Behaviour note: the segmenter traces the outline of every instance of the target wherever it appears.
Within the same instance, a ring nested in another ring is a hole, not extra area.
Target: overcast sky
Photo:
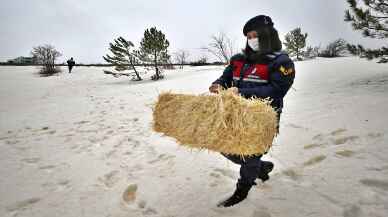
[[[77,62],[88,63],[103,62],[102,56],[108,52],[108,45],[115,37],[122,36],[138,45],[143,35],[145,29],[154,26],[163,31],[170,42],[169,50],[171,54],[178,49],[186,49],[191,53],[192,59],[202,55],[200,48],[208,44],[211,35],[222,31],[234,38],[240,47],[246,43],[242,33],[242,27],[248,19],[260,14],[265,14],[271,16],[282,38],[288,32],[297,27],[301,27],[303,32],[309,32],[308,45],[324,45],[328,42],[341,37],[352,43],[360,43],[366,46],[373,47],[381,46],[386,41],[367,39],[363,38],[359,32],[353,32],[350,24],[343,21],[344,11],[347,7],[346,0],[294,0],[290,1],[278,0],[175,0],[113,0],[109,1],[91,0],[1,0],[0,13],[0,62],[19,56],[28,56],[33,46],[50,43],[63,53],[60,62],[73,56]]]

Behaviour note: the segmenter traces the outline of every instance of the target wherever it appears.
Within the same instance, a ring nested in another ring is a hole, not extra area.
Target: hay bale
[[[253,99],[246,99],[240,96],[234,94],[229,90],[225,90],[216,95],[193,95],[166,93],[160,94],[157,102],[154,107],[153,114],[154,121],[153,126],[154,130],[176,139],[181,145],[193,148],[205,149],[228,154],[247,155],[264,154],[271,146],[274,138],[277,132],[277,117],[276,113],[267,100]]]

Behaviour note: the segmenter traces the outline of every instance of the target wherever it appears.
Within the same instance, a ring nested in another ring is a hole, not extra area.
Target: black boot
[[[273,170],[274,164],[272,162],[268,161],[262,161],[261,170],[260,168],[260,173],[258,174],[258,178],[262,180],[263,183],[269,179],[269,175],[268,174]]]
[[[236,189],[232,196],[225,200],[221,202],[216,206],[221,207],[229,207],[234,205],[242,201],[247,197],[248,193],[252,186],[253,185],[249,185],[238,183],[236,187]]]

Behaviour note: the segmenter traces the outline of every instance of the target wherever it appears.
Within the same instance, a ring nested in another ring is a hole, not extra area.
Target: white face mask
[[[253,39],[248,39],[247,41],[250,48],[254,51],[258,51],[259,49],[259,42],[258,38],[251,38]]]

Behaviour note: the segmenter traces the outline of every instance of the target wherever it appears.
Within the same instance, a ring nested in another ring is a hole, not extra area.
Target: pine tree
[[[140,44],[140,48],[139,55],[142,61],[152,63],[155,69],[155,75],[151,79],[156,80],[163,78],[160,71],[161,70],[157,67],[161,64],[166,63],[171,59],[167,49],[169,46],[169,42],[161,31],[157,30],[156,27],[154,27],[145,30],[143,39]]]
[[[350,9],[345,11],[345,22],[351,22],[353,29],[362,31],[363,36],[372,38],[383,39],[388,38],[388,0],[362,0],[363,4],[364,5],[360,5],[358,1],[354,0],[347,0],[349,5]],[[353,53],[358,53],[363,57],[370,59],[381,57],[382,59],[381,61],[385,60],[388,55],[388,47],[383,47],[379,49],[365,49],[360,45],[356,46],[360,49],[354,52],[355,44],[349,48],[353,49]]]
[[[347,50],[353,55],[358,55],[356,56],[360,55],[360,52],[361,50],[358,46],[350,44],[347,44]]]
[[[136,76],[136,80],[140,81],[142,79],[140,76],[138,71],[136,70],[135,65],[138,61],[135,50],[133,50],[134,44],[130,41],[125,40],[123,37],[119,37],[116,39],[114,39],[114,45],[113,43],[109,43],[110,48],[109,49],[113,55],[109,55],[103,56],[104,60],[114,65],[116,70],[118,71],[133,70]]]
[[[307,33],[302,34],[301,32],[301,28],[297,28],[287,33],[286,37],[285,35],[285,40],[284,44],[286,47],[287,52],[292,56],[296,56],[298,60],[301,60],[300,56],[302,55],[303,51],[303,49],[306,45],[306,39],[308,35]]]

